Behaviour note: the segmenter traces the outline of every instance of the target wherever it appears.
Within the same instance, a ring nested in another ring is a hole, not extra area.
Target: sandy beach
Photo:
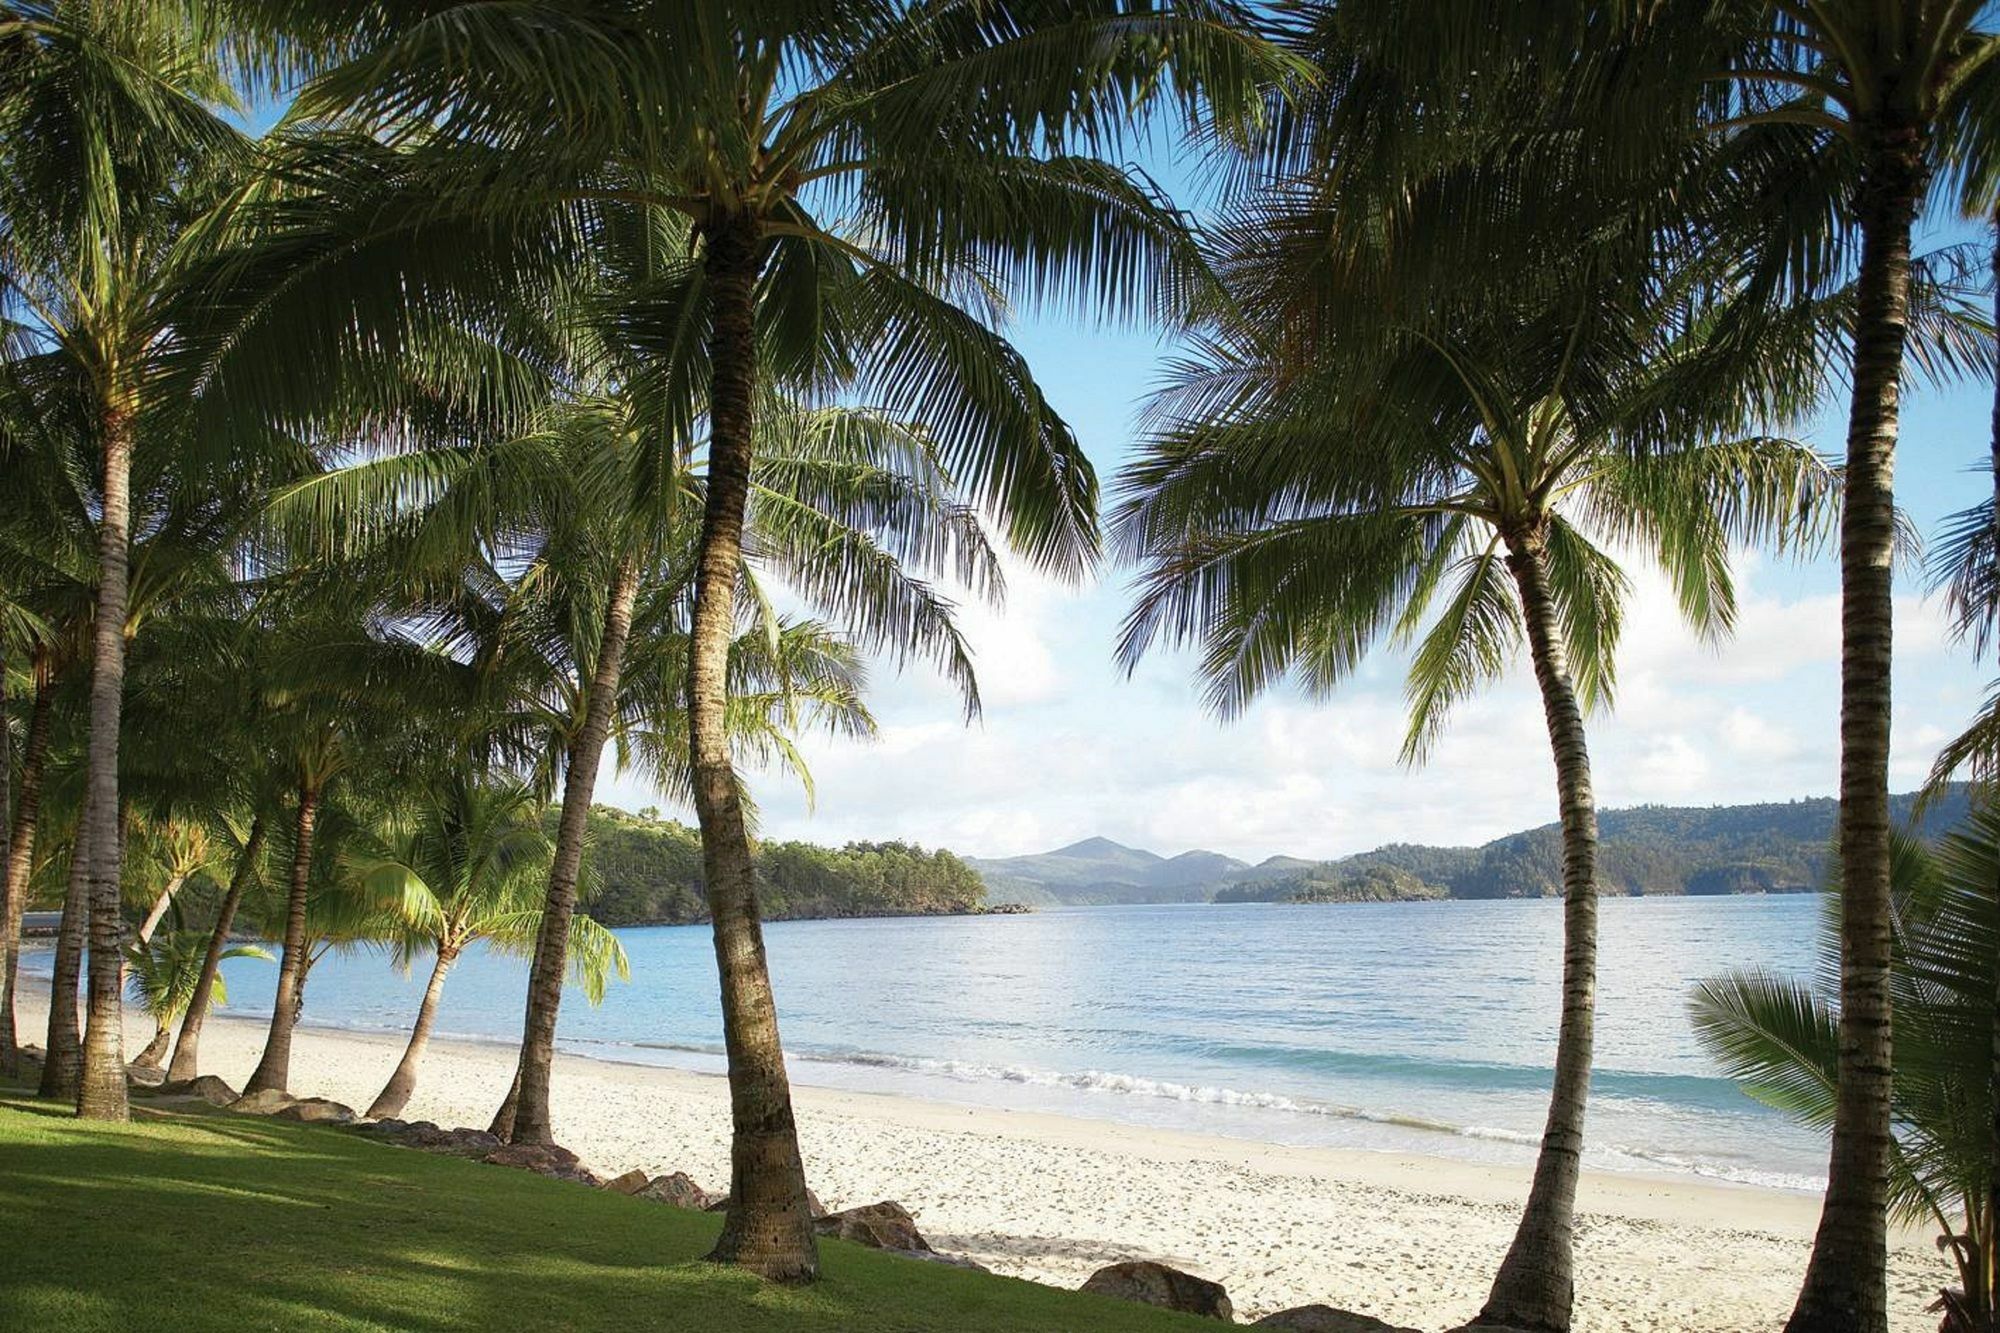
[[[1527,1190],[1527,1171],[1413,1156],[1287,1147],[1072,1118],[801,1087],[796,1099],[810,1183],[831,1209],[893,1198],[908,1207],[937,1249],[967,1254],[998,1272],[1071,1287],[1116,1259],[1155,1258],[1225,1283],[1244,1322],[1286,1306],[1319,1301],[1431,1332],[1476,1313]],[[1806,1259],[1819,1201],[1804,1194],[1596,1173],[1581,1188],[1576,1323],[1579,1333],[1768,1333],[1783,1323]],[[712,1190],[726,1183],[728,1105],[720,1077],[563,1056],[553,1090],[558,1138],[602,1172],[683,1170]],[[406,1118],[484,1127],[511,1074],[512,1051],[489,1044],[434,1043]],[[306,1027],[296,1036],[292,1091],[365,1107],[397,1061],[401,1038]],[[1894,1333],[1932,1333],[1937,1317],[1923,1312],[1951,1271],[1924,1233],[1897,1237],[1890,1273]],[[215,1017],[203,1035],[204,1069],[240,1086],[261,1051],[262,1023]],[[21,1013],[23,1036],[34,1042],[46,1019],[33,1004]],[[147,1035],[134,1024],[127,1044],[135,1051]]]

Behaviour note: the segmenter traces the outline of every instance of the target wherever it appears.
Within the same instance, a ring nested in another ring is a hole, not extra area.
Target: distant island
[[[1547,897],[1560,894],[1559,826],[1550,824],[1468,848],[1394,844],[1340,859],[1319,861],[1281,855],[1253,864],[1203,849],[1168,857],[1096,837],[1045,853],[998,859],[965,859],[984,881],[987,901],[1041,906],[1205,902],[1358,902]],[[1838,805],[1831,797],[1779,803],[1706,807],[1647,806],[1600,812],[1600,887],[1616,895],[1713,895],[1806,892],[1820,887]],[[1965,817],[1968,790],[1957,785],[1931,804],[1920,831],[1933,833]],[[1896,821],[1908,822],[1917,802],[1912,794],[1892,798]]]

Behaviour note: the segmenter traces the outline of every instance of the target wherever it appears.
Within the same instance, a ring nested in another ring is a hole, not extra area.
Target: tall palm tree
[[[1802,6],[1746,0],[1716,7],[1726,65],[1737,94],[1720,114],[1756,152],[1768,143],[1788,159],[1784,187],[1765,191],[1748,227],[1766,289],[1779,289],[1801,272],[1854,285],[1841,556],[1843,605],[1839,840],[1845,917],[1840,1092],[1822,1218],[1788,1333],[1880,1333],[1887,1325],[1886,1210],[1892,1135],[1892,1095],[1889,757],[1892,648],[1893,469],[1910,323],[1913,233],[1939,169],[1990,155],[2000,128],[2000,37],[1987,6],[1967,0],[1843,0]]]
[[[1688,380],[1711,322],[1684,287],[1647,290],[1624,278],[1589,285],[1562,307],[1451,335],[1382,328],[1358,350],[1333,341],[1303,361],[1290,319],[1263,306],[1265,323],[1226,324],[1157,406],[1158,435],[1126,473],[1115,530],[1142,577],[1119,650],[1129,668],[1156,642],[1197,643],[1210,706],[1232,716],[1288,674],[1315,695],[1336,688],[1380,637],[1411,648],[1404,760],[1420,761],[1436,742],[1451,707],[1505,671],[1525,637],[1555,762],[1563,852],[1564,963],[1554,1085],[1529,1201],[1480,1323],[1564,1331],[1571,1321],[1573,1220],[1593,1040],[1598,828],[1583,715],[1610,697],[1627,580],[1604,541],[1648,553],[1669,577],[1684,615],[1705,636],[1726,632],[1735,610],[1727,557],[1732,543],[1804,535],[1831,502],[1833,475],[1811,452],[1785,439],[1743,434],[1729,412],[1678,416],[1703,383]]]
[[[434,959],[409,1042],[394,1072],[366,1113],[375,1119],[399,1115],[412,1094],[449,969],[467,947],[483,939],[503,948],[526,950],[539,935],[544,897],[542,890],[553,846],[541,826],[539,804],[531,787],[515,781],[480,780],[457,775],[430,785],[412,810],[392,815],[387,829],[348,851],[348,864],[387,900],[400,930],[394,941],[395,957],[404,968],[425,951]],[[612,933],[580,913],[569,921],[569,967],[594,1004],[599,1001],[611,973],[629,974],[624,950]]]
[[[963,485],[1002,515],[1010,539],[1035,562],[1074,574],[1094,553],[1093,475],[1067,430],[1048,408],[1019,359],[975,310],[994,276],[1132,310],[1159,302],[1183,266],[1179,217],[1122,173],[1073,152],[1078,141],[1112,142],[1141,102],[1169,87],[1189,110],[1206,94],[1234,113],[1252,105],[1260,46],[1243,35],[1232,8],[1203,1],[1173,12],[1143,0],[1079,0],[1002,13],[852,0],[832,5],[580,5],[552,27],[543,15],[466,5],[387,22],[335,7],[323,30],[360,19],[375,49],[308,85],[298,102],[304,115],[360,114],[363,125],[392,135],[421,123],[506,152],[468,154],[487,215],[560,191],[587,210],[637,202],[674,221],[695,256],[660,302],[656,353],[690,419],[695,388],[705,385],[709,440],[690,652],[690,751],[723,1002],[734,1123],[730,1205],[713,1257],[780,1279],[811,1279],[817,1267],[797,1138],[759,922],[746,820],[726,734],[728,669],[765,357],[778,378],[816,391],[840,380],[933,431]]]
[[[212,110],[232,100],[201,6],[73,2],[8,6],[11,49],[0,95],[0,144],[6,145],[0,211],[7,224],[5,301],[41,339],[66,355],[89,400],[91,431],[101,462],[97,499],[98,581],[91,655],[88,793],[80,835],[90,920],[89,1014],[77,1108],[86,1118],[126,1118],[121,1012],[124,956],[117,760],[122,703],[133,460],[162,406],[152,396],[152,376],[166,333],[167,299],[184,264],[195,200],[219,166],[241,150],[242,137]]]

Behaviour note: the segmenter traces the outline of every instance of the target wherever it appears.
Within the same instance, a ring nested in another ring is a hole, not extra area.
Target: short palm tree
[[[129,995],[156,1024],[152,1040],[130,1063],[142,1067],[157,1068],[166,1056],[174,1024],[184,1016],[200,978],[207,949],[208,932],[173,929],[128,946],[127,990]],[[222,959],[249,958],[271,959],[268,951],[257,945],[234,945],[223,950]],[[218,976],[211,984],[211,1003],[226,1004],[226,989]]]
[[[1812,452],[1785,439],[1728,432],[1727,417],[1671,419],[1700,386],[1685,380],[1710,322],[1673,299],[1615,282],[1587,289],[1587,302],[1456,337],[1385,328],[1359,352],[1332,344],[1302,364],[1291,328],[1227,327],[1158,403],[1156,437],[1124,475],[1115,531],[1141,578],[1119,651],[1129,667],[1160,641],[1196,644],[1211,706],[1232,716],[1288,675],[1315,696],[1335,689],[1380,638],[1411,647],[1405,761],[1421,761],[1436,741],[1452,707],[1508,669],[1524,639],[1545,712],[1563,831],[1564,968],[1554,1087],[1529,1201],[1481,1321],[1513,1327],[1566,1330],[1572,1305],[1571,1236],[1593,1041],[1598,829],[1583,715],[1611,697],[1626,581],[1613,550],[1633,548],[1653,558],[1671,580],[1684,615],[1704,636],[1725,633],[1735,612],[1728,560],[1732,544],[1803,535],[1829,508],[1834,477]]]
[[[433,963],[408,1045],[394,1072],[366,1113],[375,1119],[399,1115],[412,1094],[448,972],[465,949],[479,940],[511,951],[531,951],[541,926],[547,865],[554,848],[542,827],[539,803],[531,786],[519,782],[469,778],[461,774],[428,785],[408,809],[392,813],[382,829],[357,841],[345,854],[349,872],[366,880],[374,893],[387,901],[398,928],[392,943],[397,962],[407,969],[418,956],[429,952]],[[612,933],[581,913],[571,916],[567,954],[570,970],[593,1004],[599,1002],[611,974],[629,975],[624,949]]]
[[[2000,1325],[2000,1218],[1990,1184],[2000,1129],[1994,1118],[1996,1033],[2000,1025],[2000,812],[1988,803],[1933,847],[1905,835],[1893,845],[1891,906],[1894,931],[1891,976],[1897,1035],[1892,1087],[1896,1133],[1890,1153],[1891,1216],[1909,1225],[1935,1224],[1959,1271],[1959,1287],[1943,1294],[1944,1333],[1989,1333]],[[1838,1117],[1842,919],[1837,887],[1825,900],[1817,977],[1807,981],[1757,972],[1732,974],[1701,983],[1690,1002],[1696,1035],[1715,1060],[1753,1096],[1821,1132],[1830,1132]]]

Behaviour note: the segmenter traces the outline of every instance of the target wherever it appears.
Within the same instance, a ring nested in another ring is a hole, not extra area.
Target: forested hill
[[[763,842],[757,845],[756,871],[765,920],[970,913],[985,910],[985,889],[977,873],[949,850],[930,851],[902,842],[852,843],[837,849],[800,842]],[[587,863],[589,912],[605,925],[678,924],[706,920],[699,834],[686,825],[597,805],[590,812]]]
[[[1560,828],[1554,823],[1469,848],[1396,844],[1329,862],[1276,855],[1254,866],[1209,852],[1190,852],[1171,859],[1096,838],[1044,854],[970,863],[985,877],[992,901],[1073,904],[1193,901],[1374,901],[1552,896],[1560,892]],[[1711,808],[1648,806],[1601,812],[1600,885],[1606,893],[1668,895],[1811,891],[1821,885],[1837,807],[1831,798]],[[1967,789],[1957,786],[1933,804],[1920,831],[1933,836],[1964,817]],[[1913,794],[1893,798],[1894,817],[1905,823],[1915,808]]]

